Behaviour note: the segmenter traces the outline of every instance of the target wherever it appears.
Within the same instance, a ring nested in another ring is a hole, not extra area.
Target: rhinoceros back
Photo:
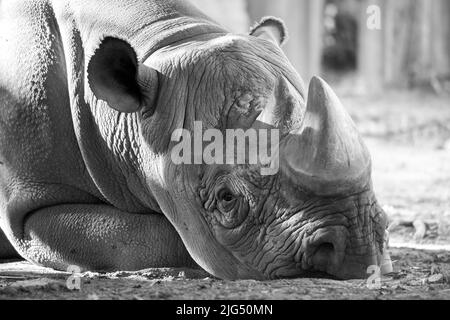
[[[130,212],[144,212],[149,209],[158,211],[158,207],[152,198],[138,199],[129,189],[128,183],[133,183],[136,191],[141,188],[133,179],[137,179],[129,160],[109,151],[117,149],[114,144],[127,145],[119,140],[121,128],[128,128],[130,136],[137,136],[132,119],[114,115],[105,105],[93,106],[85,81],[86,64],[96,45],[104,36],[113,35],[128,40],[137,51],[138,58],[143,59],[157,49],[199,32],[205,32],[205,25],[215,25],[206,16],[183,0],[153,1],[136,0],[132,2],[114,1],[15,0],[0,2],[0,47],[7,50],[0,50],[0,208],[1,226],[6,234],[21,232],[20,228],[12,230],[11,226],[21,226],[26,215],[39,208],[65,203],[109,203],[118,208]],[[176,28],[168,27],[168,20]]]

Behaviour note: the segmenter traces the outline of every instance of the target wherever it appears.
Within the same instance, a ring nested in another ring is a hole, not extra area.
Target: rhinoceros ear
[[[288,39],[288,34],[287,29],[284,22],[280,19],[273,17],[265,17],[251,29],[250,34],[251,35],[267,40],[271,41],[275,43],[280,46],[284,45]]]
[[[106,101],[110,107],[120,112],[129,113],[137,112],[144,107],[152,108],[151,104],[156,93],[158,78],[156,70],[146,66],[138,64],[137,57],[135,51],[126,41],[111,37],[106,37],[101,43],[90,60],[87,71],[89,84],[94,94],[98,99]]]

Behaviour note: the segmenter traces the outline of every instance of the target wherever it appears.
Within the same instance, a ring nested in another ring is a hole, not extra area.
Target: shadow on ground
[[[0,264],[0,299],[153,299],[311,299],[450,299],[450,286],[448,282],[450,275],[450,252],[435,252],[410,249],[392,249],[391,253],[396,266],[394,272],[382,278],[380,283],[363,280],[340,281],[325,279],[302,279],[266,281],[225,281],[212,278],[202,271],[198,270],[166,269],[150,269],[137,272],[95,273],[84,273],[79,276],[79,289],[70,290],[78,281],[70,274],[34,266],[27,262],[13,262]]]

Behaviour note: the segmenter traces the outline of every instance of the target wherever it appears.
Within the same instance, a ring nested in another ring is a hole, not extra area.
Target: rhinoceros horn
[[[285,162],[285,168],[288,172],[289,177],[302,187],[317,194],[324,195],[338,194],[342,192],[348,192],[353,188],[360,188],[368,183],[370,172],[371,162],[369,153],[360,136],[353,121],[342,105],[337,96],[324,80],[314,77],[311,81],[308,96],[307,108],[303,122],[299,130],[290,134],[286,140],[282,157]]]

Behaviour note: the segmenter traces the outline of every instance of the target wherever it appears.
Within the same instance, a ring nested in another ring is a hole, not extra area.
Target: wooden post
[[[433,47],[432,48],[433,55],[432,59],[433,69],[436,70],[436,74],[438,78],[450,78],[450,1],[446,0],[434,0],[432,27],[435,39],[432,43]]]
[[[380,81],[383,86],[389,86],[397,88],[407,88],[409,85],[408,65],[412,63],[413,55],[410,51],[411,47],[410,40],[410,34],[414,28],[413,0],[398,0],[396,1],[386,1],[384,15],[383,33],[385,37],[384,42],[383,54],[384,76]]]
[[[359,68],[360,75],[367,93],[380,93],[385,88],[408,88],[418,85],[432,85],[435,80],[450,75],[450,0],[435,0],[431,1],[417,0],[364,0],[361,9],[360,29]],[[379,6],[381,10],[381,30],[372,30],[366,27],[368,16],[366,10],[371,5]]]
[[[384,33],[383,29],[385,26],[384,16],[385,8],[385,0],[364,0],[361,6],[360,18],[358,58],[358,67],[360,76],[363,83],[363,91],[366,93],[372,93],[376,94],[382,91],[384,83],[384,65],[385,61],[384,50]],[[373,25],[368,25],[370,19],[376,19],[373,15],[376,12],[368,12],[368,9],[372,6],[380,9],[381,24],[380,29]]]

